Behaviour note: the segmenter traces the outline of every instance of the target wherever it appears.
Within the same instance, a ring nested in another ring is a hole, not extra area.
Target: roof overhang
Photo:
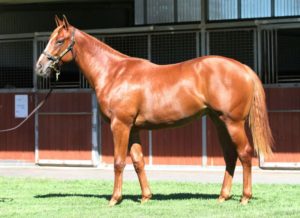
[[[129,2],[134,0],[74,0],[70,1],[64,0],[0,0],[0,5],[6,5],[23,4],[32,4],[39,3],[37,4],[44,3],[70,3],[87,2]]]

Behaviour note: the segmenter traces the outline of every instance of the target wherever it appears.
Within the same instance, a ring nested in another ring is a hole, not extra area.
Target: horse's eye
[[[61,40],[57,40],[56,43],[56,44],[60,44],[64,43],[64,39],[59,39]]]

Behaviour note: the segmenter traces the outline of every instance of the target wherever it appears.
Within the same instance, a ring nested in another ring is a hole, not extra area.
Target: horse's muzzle
[[[37,64],[35,69],[35,73],[39,76],[46,78],[50,77],[53,71],[53,68],[51,68],[51,63],[49,63],[45,64],[47,65]]]

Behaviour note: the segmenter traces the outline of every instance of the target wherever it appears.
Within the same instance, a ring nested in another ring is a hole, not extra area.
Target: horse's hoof
[[[250,199],[249,197],[242,197],[240,201],[240,204],[243,205],[247,205]]]
[[[109,207],[112,207],[121,202],[122,198],[117,199],[113,198],[112,198],[109,203]]]
[[[227,200],[223,197],[221,195],[218,199],[218,203],[222,203],[226,201]]]
[[[152,197],[152,194],[148,196],[143,196],[141,200],[141,204],[144,204],[148,202],[148,200],[149,202]]]
[[[222,203],[232,198],[232,195],[227,196],[226,197],[224,196],[219,196],[218,201],[218,203]]]

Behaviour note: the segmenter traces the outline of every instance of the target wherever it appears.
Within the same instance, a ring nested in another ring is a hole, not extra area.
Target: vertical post
[[[174,22],[177,23],[178,21],[178,4],[177,0],[173,0],[174,14]]]
[[[271,0],[271,16],[272,18],[275,17],[275,0]]]
[[[143,7],[144,12],[143,10],[144,14],[143,12],[144,17],[144,21],[143,25],[149,24],[148,23],[148,16],[147,18],[148,14],[148,10],[147,12],[148,7],[147,4],[147,0],[142,0],[144,1],[143,4],[144,9]]]
[[[270,69],[271,75],[270,79],[271,77],[271,83],[274,83],[275,82],[274,69],[275,71],[274,66],[274,58],[275,60],[274,55],[274,31],[272,28],[270,31],[270,55],[271,53],[270,57],[271,55],[270,61],[271,67]]]
[[[203,167],[207,166],[207,124],[206,115],[202,117],[202,165]]]
[[[201,0],[201,23],[200,48],[200,52],[201,56],[204,56],[208,54],[209,52],[208,48],[209,48],[208,42],[209,44],[208,35],[207,33],[206,35],[206,20],[208,17],[208,4],[207,0]],[[203,167],[207,166],[207,123],[206,116],[203,116],[201,121],[202,129],[202,165]]]
[[[35,65],[37,61],[37,39],[36,35],[34,35],[33,42],[33,86],[35,103],[35,107],[37,106],[38,102],[37,83],[37,77],[35,73],[34,74],[35,69]],[[38,114],[39,112],[37,111],[34,116],[34,136],[35,154],[34,152],[35,158],[35,164],[38,164],[39,158],[39,143],[38,145],[39,139],[38,120]]]
[[[201,36],[199,32],[196,32],[196,49],[195,47],[196,51],[196,57],[202,56],[201,55],[201,47],[200,43],[201,39]]]
[[[242,11],[241,6],[241,0],[237,0],[237,11],[238,9],[237,14],[238,19],[241,19],[241,9]]]
[[[279,29],[275,29],[274,32],[275,36],[274,47],[274,60],[275,58],[274,62],[275,76],[274,74],[275,79],[274,77],[274,83],[278,83],[278,32],[277,30]]]
[[[262,31],[260,26],[258,26],[257,29],[257,72],[260,78],[262,79],[262,61],[261,63],[262,57],[262,36],[261,31]]]
[[[153,157],[152,148],[152,142],[153,144],[152,139],[152,130],[149,130],[148,132],[149,142],[148,140],[149,146],[149,165],[152,166],[153,164],[153,158],[152,155]]]
[[[98,134],[100,134],[102,133],[99,133],[99,129],[98,114],[97,99],[94,91],[91,93],[92,103],[92,131],[91,135],[92,139],[92,163],[95,167],[96,166],[100,163],[99,162],[101,150],[98,142]],[[100,153],[99,151],[100,149]]]
[[[263,168],[264,167],[265,159],[264,161],[264,156],[263,156],[258,153],[258,154],[259,168]]]
[[[153,152],[152,154],[153,148],[152,134],[152,130],[149,130],[148,132],[148,136],[149,140],[148,138],[149,150],[149,165],[152,166],[153,164]],[[147,48],[148,52],[147,56],[148,60],[152,61],[151,60],[151,36],[149,33],[147,36]]]
[[[258,50],[257,43],[257,32],[258,32],[255,28],[253,31],[253,45],[254,61],[254,69],[252,69],[256,72],[258,72],[258,52],[257,48]]]
[[[264,43],[266,44],[267,58],[267,70],[266,74],[268,75],[267,78],[267,83],[271,83],[271,71],[270,73],[271,67],[271,59],[270,44],[270,31],[269,29],[264,32],[266,33],[265,36],[267,37],[264,37]]]
[[[201,50],[200,54],[202,55],[200,56],[204,56],[209,54],[207,48],[208,48],[206,44],[207,42],[208,44],[208,39],[206,39],[207,35],[206,33],[206,29],[204,28],[205,27],[201,28],[201,39],[200,37],[201,42],[200,46]]]
[[[39,160],[39,126],[38,124],[39,112],[37,111],[34,116],[35,120],[34,121],[35,141],[35,164],[38,164]],[[37,106],[38,98],[38,94],[39,93],[35,92],[35,107]]]
[[[33,43],[33,86],[34,90],[37,89],[37,76],[35,72],[35,65],[37,61],[37,38],[34,34]]]
[[[202,31],[201,39],[201,43],[202,49],[201,48],[202,55],[209,55],[210,53],[210,45],[209,47],[210,41],[209,36],[209,32],[205,31],[207,30],[203,28]]]
[[[207,0],[201,0],[201,7],[200,5],[201,11],[201,15],[200,13],[201,17],[201,26],[204,27],[207,19],[208,19],[208,9]]]

